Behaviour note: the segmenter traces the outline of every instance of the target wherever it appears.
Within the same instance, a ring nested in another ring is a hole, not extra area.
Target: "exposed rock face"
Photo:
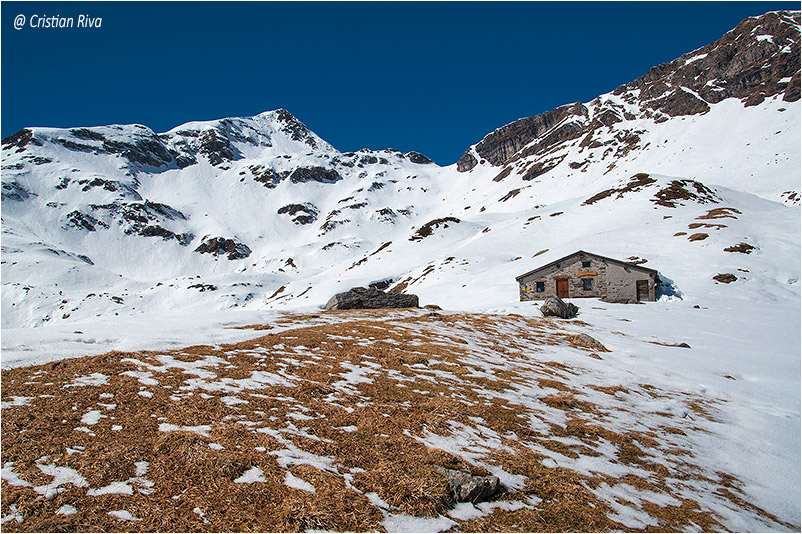
[[[261,165],[253,165],[249,167],[255,181],[261,183],[267,188],[272,189],[276,187],[282,180],[288,176],[288,171],[278,172],[271,168],[266,168]]]
[[[289,204],[284,206],[277,211],[278,214],[286,214],[293,218],[293,222],[298,225],[304,225],[313,223],[317,220],[317,216],[319,213],[318,209],[311,203],[305,203],[301,204]],[[301,214],[296,216],[299,212]]]
[[[616,95],[635,89],[641,89],[639,98],[644,106],[662,111],[670,116],[687,115],[706,112],[710,105],[732,97],[741,99],[747,105],[757,105],[767,98],[781,93],[785,101],[799,100],[800,43],[799,32],[800,12],[771,12],[759,17],[748,18],[717,41],[672,61],[650,69],[644,76],[615,90]],[[675,88],[668,97],[661,97],[670,88]],[[786,53],[786,58],[777,58]]]
[[[570,116],[588,117],[588,110],[582,103],[569,104],[533,117],[521,119],[498,129],[485,137],[476,147],[476,152],[484,159],[494,166],[501,166],[526,145],[553,128]],[[549,134],[540,144],[547,148],[565,140],[581,136],[581,128],[572,125],[567,123]]]
[[[106,224],[100,225],[108,228],[111,222],[116,222],[127,235],[139,233],[142,229],[154,223],[161,223],[174,220],[186,220],[186,216],[174,208],[165,204],[145,200],[144,202],[117,202],[106,204],[90,204],[89,208],[100,218],[106,219]]]
[[[4,148],[10,148],[15,147],[17,148],[16,152],[20,152],[24,150],[25,147],[29,142],[40,147],[42,143],[36,140],[31,130],[23,128],[19,131],[1,140]]]
[[[470,502],[474,503],[487,501],[500,491],[502,487],[497,476],[473,476],[468,473],[458,470],[436,467],[437,471],[441,473],[447,480],[450,494],[455,502]]]
[[[180,245],[185,246],[189,245],[194,237],[192,233],[177,234],[160,226],[145,226],[138,234],[147,237],[160,237],[166,241],[173,239],[177,240]]]
[[[96,225],[101,225],[108,228],[108,225],[89,215],[83,213],[77,210],[75,210],[67,214],[67,219],[66,226],[81,230],[92,231],[96,231]]]
[[[305,125],[285,109],[280,109],[276,111],[276,118],[283,124],[282,131],[290,136],[294,140],[299,141],[303,141],[308,145],[313,148],[317,147],[317,143],[308,127]]]
[[[251,250],[244,244],[236,242],[231,239],[226,239],[219,236],[214,238],[205,238],[203,243],[195,249],[195,252],[213,254],[214,256],[227,254],[228,260],[235,260],[245,258],[251,254]]]
[[[165,204],[145,200],[144,202],[114,202],[106,204],[90,204],[88,208],[92,214],[74,210],[66,214],[63,228],[91,232],[101,229],[109,229],[113,225],[119,227],[127,235],[137,235],[145,237],[161,237],[164,241],[175,240],[183,246],[187,246],[195,238],[191,231],[179,234],[162,226],[170,221],[185,221],[186,217],[183,213]]]
[[[37,195],[34,194],[22,185],[15,181],[2,184],[2,192],[1,197],[3,201],[8,200],[18,201],[20,202]]]
[[[290,181],[294,183],[306,182],[313,181],[321,183],[333,183],[343,178],[340,175],[336,170],[316,166],[314,167],[300,167],[295,169],[289,176]]]
[[[578,307],[571,303],[566,303],[556,296],[551,296],[546,299],[540,309],[541,313],[545,316],[553,316],[567,319],[575,316],[578,312]]]
[[[147,127],[139,125],[130,125],[132,130],[125,141],[113,138],[122,127],[116,126],[109,126],[93,128],[77,128],[71,129],[62,137],[51,139],[51,141],[71,150],[97,154],[119,154],[133,164],[138,166],[145,165],[156,167],[161,167],[170,163],[174,160],[174,155],[166,146],[163,140]],[[22,152],[29,143],[35,146],[43,146],[42,142],[36,138],[30,129],[23,129],[18,132],[7,137],[2,140],[4,148],[9,149],[13,147],[17,148],[16,152]]]
[[[470,152],[469,148],[463,155],[457,163],[457,168],[458,172],[466,172],[472,170],[478,163],[477,159]]]
[[[80,137],[81,132],[85,134],[87,139],[102,140],[103,149],[110,153],[118,153],[133,163],[158,167],[169,164],[174,158],[162,141],[156,134],[143,127],[143,135],[135,139],[135,143],[130,143],[106,139],[102,135],[87,129],[71,130],[74,136]]]
[[[230,161],[238,158],[228,138],[215,129],[208,129],[201,132],[199,138],[200,144],[198,150],[199,153],[206,155],[211,165],[219,165],[225,161]]]
[[[348,291],[334,295],[327,303],[324,309],[328,310],[369,309],[388,308],[406,308],[419,306],[419,300],[416,295],[408,294],[386,293],[375,288],[354,287]]]
[[[413,163],[420,164],[429,164],[434,162],[430,159],[424,155],[414,151],[412,151],[405,154],[408,159]]]

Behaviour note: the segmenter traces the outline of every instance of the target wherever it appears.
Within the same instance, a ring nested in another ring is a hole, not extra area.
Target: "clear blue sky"
[[[716,40],[745,17],[779,9],[800,9],[800,2],[626,2],[402,3],[108,2],[2,2],[2,77],[0,125],[4,137],[26,126],[87,126],[116,123],[140,123],[160,133],[188,121],[252,115],[283,106],[340,150],[395,148],[422,152],[441,164],[454,163],[466,148],[500,125],[571,102],[586,101],[644,74],[649,68]],[[59,15],[77,20],[80,14],[102,18],[101,28],[30,28],[31,16]],[[26,16],[26,27],[13,29],[16,15]]]

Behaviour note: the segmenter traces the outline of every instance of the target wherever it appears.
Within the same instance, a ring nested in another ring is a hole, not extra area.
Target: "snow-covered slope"
[[[799,63],[799,13],[778,12],[746,20],[719,41],[649,71],[644,77],[589,102],[573,104],[501,127],[470,148],[456,165],[440,168],[421,155],[390,150],[340,153],[283,109],[251,117],[189,123],[159,135],[140,125],[64,129],[27,128],[3,140],[3,267],[2,322],[4,330],[46,327],[198,308],[206,312],[236,309],[259,310],[322,305],[334,292],[356,285],[404,283],[405,290],[419,293],[423,300],[458,308],[502,307],[516,301],[515,275],[580,248],[615,257],[646,259],[688,297],[722,289],[710,278],[722,269],[750,271],[740,277],[746,285],[781,282],[797,278],[798,262],[777,260],[797,247],[800,154]],[[693,242],[676,235],[711,208],[732,208],[727,226],[708,227],[709,240]],[[723,250],[742,241],[756,247],[749,256]],[[766,265],[767,271],[754,271],[753,264]]]
[[[799,13],[773,13],[745,21],[717,42],[650,71],[646,76],[585,104],[577,103],[502,127],[469,149],[456,165],[440,168],[421,155],[390,150],[340,153],[283,109],[251,117],[187,123],[161,135],[139,125],[65,129],[27,128],[3,140],[3,328],[28,328],[194,307],[205,310],[292,308],[322,304],[335,292],[354,285],[407,283],[406,290],[449,306],[502,306],[515,300],[515,275],[580,248],[622,258],[637,256],[679,283],[678,290],[691,295],[689,283],[717,292],[712,270],[728,267],[736,257],[752,262],[762,258],[779,271],[769,277],[780,281],[795,278],[796,263],[776,262],[775,249],[787,250],[786,244],[756,229],[794,228],[800,191]],[[737,224],[717,228],[701,244],[674,237],[698,216],[717,206],[742,211]],[[722,249],[749,239],[757,249],[747,259]],[[643,186],[627,187],[641,172],[651,176]],[[696,268],[685,277],[682,273],[689,257]],[[699,254],[713,263],[700,270]],[[433,230],[430,236],[415,236],[420,228]],[[601,192],[615,193],[591,202]]]

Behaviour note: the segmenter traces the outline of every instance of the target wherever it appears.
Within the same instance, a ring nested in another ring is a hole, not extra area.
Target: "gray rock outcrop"
[[[573,124],[569,119],[573,116],[587,117],[589,112],[586,106],[580,103],[566,105],[533,117],[523,118],[497,129],[488,135],[476,145],[475,152],[494,166],[501,166],[526,145],[550,131],[563,122],[570,127],[556,129],[549,138],[548,146],[550,147],[566,140],[580,137],[583,133],[582,129],[574,128]],[[468,149],[458,162],[458,171],[463,172],[470,170],[476,165],[476,159]]]
[[[390,308],[406,308],[419,306],[419,300],[417,295],[409,294],[387,293],[375,288],[354,287],[348,291],[334,295],[327,303],[324,309],[328,310],[369,309]]]
[[[455,502],[470,502],[474,503],[486,501],[491,498],[502,489],[498,477],[494,476],[474,476],[462,471],[447,468],[437,467],[437,471],[441,473],[447,480],[450,494]]]
[[[566,303],[556,296],[553,296],[546,299],[540,309],[540,310],[545,317],[554,316],[566,319],[573,317],[578,313],[578,307],[570,303]]]

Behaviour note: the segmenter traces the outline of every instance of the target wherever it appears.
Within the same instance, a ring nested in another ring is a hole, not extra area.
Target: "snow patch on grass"
[[[129,512],[125,510],[115,510],[107,512],[107,514],[119,520],[124,521],[141,521],[141,519],[134,516]]]
[[[458,524],[445,516],[431,517],[418,517],[405,514],[390,515],[382,522],[382,526],[390,533],[415,533],[442,532],[448,530]]]
[[[317,493],[314,485],[295,476],[287,470],[285,477],[284,483],[289,487],[305,491],[311,493]]]
[[[0,404],[0,408],[3,409],[9,408],[15,406],[20,406],[29,405],[30,401],[34,399],[34,397],[17,396],[12,396],[12,401],[4,401]]]
[[[235,483],[245,484],[249,484],[259,482],[267,482],[264,476],[264,472],[260,468],[256,467],[252,467],[252,468],[243,473],[242,475],[234,480]]]
[[[208,438],[212,427],[209,425],[183,426],[166,423],[159,423],[159,432],[192,432]]]

